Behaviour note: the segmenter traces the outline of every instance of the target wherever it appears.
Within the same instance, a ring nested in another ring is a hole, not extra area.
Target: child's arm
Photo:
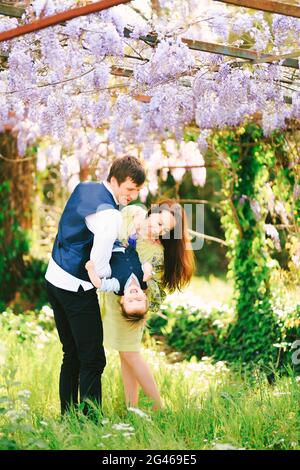
[[[104,292],[113,292],[118,293],[120,289],[120,285],[118,280],[114,278],[106,279],[107,278],[100,279],[97,275],[94,268],[94,264],[93,261],[89,260],[85,265],[86,270],[87,269],[89,277],[94,286]]]
[[[94,262],[90,260],[85,264],[85,268],[87,269],[90,280],[95,287],[100,288],[101,288],[101,280],[97,275],[95,271],[94,264]]]

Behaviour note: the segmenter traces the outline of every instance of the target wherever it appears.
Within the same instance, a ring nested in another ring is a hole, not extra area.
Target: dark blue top
[[[124,288],[127,281],[131,274],[135,274],[140,284],[141,289],[146,290],[148,285],[143,280],[143,276],[144,274],[142,269],[141,264],[137,251],[130,245],[128,245],[125,250],[125,252],[118,251],[112,252],[112,256],[110,260],[111,271],[112,271],[111,277],[118,279],[120,286],[120,290],[116,293],[119,295],[124,295]]]
[[[90,258],[90,253],[93,245],[94,235],[87,227],[85,217],[93,213],[110,209],[119,209],[112,195],[103,183],[91,182],[87,182],[78,184],[68,200],[60,220],[57,233],[52,252],[52,257],[57,264],[65,271],[78,278],[86,281],[90,281],[88,274],[85,268],[85,264]]]

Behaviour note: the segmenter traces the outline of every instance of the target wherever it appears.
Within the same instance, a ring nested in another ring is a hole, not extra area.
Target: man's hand
[[[94,269],[94,262],[91,260],[90,260],[86,262],[85,266],[86,270],[89,270],[87,271]]]
[[[90,260],[86,262],[85,267],[88,272],[88,273],[90,280],[96,288],[100,288],[101,286],[101,280],[96,274],[94,267],[94,262]]]
[[[143,270],[144,272],[143,281],[146,282],[150,280],[152,276],[152,268],[153,270],[151,263],[147,262],[143,264]]]

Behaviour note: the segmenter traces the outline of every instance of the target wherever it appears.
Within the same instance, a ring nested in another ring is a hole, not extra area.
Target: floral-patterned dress
[[[103,324],[104,344],[105,347],[115,349],[119,351],[139,351],[141,348],[141,342],[145,324],[145,320],[135,323],[131,323],[122,316],[120,304],[120,297],[112,292],[99,292],[101,315]],[[164,254],[162,245],[146,239],[137,238],[136,243],[136,247],[141,263],[150,262],[153,268],[153,274],[152,278],[148,283],[148,288],[146,292],[149,300],[149,308],[148,315],[158,310],[166,295],[161,286],[161,281],[163,273],[164,259]],[[145,218],[146,212],[141,206],[133,205],[122,209],[122,224],[119,235],[119,238],[122,243],[127,244],[128,237],[134,233],[136,220],[138,217]]]

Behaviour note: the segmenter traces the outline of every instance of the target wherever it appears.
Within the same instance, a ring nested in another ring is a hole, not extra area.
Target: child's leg
[[[154,402],[153,409],[162,408],[162,404],[159,392],[156,383],[149,367],[139,352],[120,352],[120,355],[131,369],[135,378],[139,383],[147,396],[151,398]]]
[[[138,403],[138,392],[139,384],[136,378],[132,369],[123,356],[124,352],[119,352],[120,356],[121,364],[121,369],[124,388],[125,397],[126,405],[135,407]]]

